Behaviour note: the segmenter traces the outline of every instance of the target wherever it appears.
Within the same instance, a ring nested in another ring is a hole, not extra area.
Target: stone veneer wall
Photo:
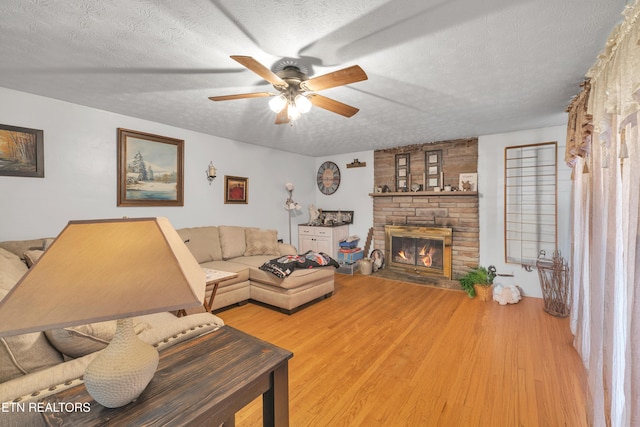
[[[454,280],[460,277],[471,267],[477,266],[479,262],[479,202],[478,193],[453,192],[444,194],[427,191],[428,192],[386,193],[373,195],[374,222],[373,247],[384,251],[385,240],[384,225],[414,225],[436,227],[449,227],[453,229],[452,244],[452,271]],[[422,175],[425,169],[425,151],[442,150],[444,183],[458,188],[458,177],[460,173],[477,172],[478,152],[478,138],[472,138],[423,144],[374,151],[374,185],[388,185],[391,189],[395,188],[394,180],[395,174],[395,154],[410,153],[410,172],[414,183],[422,183]]]

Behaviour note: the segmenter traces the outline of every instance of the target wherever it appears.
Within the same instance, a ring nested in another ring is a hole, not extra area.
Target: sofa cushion
[[[247,228],[245,231],[245,238],[246,248],[243,256],[264,255],[273,255],[277,256],[280,255],[277,239],[277,230],[265,230],[261,229]]]
[[[110,343],[115,333],[117,320],[108,321],[44,331],[51,344],[60,352],[67,356],[74,358],[81,357],[90,353],[104,349]],[[152,327],[147,323],[136,318],[134,321],[134,328],[136,335]]]
[[[42,332],[25,334],[0,338],[0,383],[7,381],[14,378],[34,372],[63,362],[63,357],[50,344]]]
[[[54,240],[52,239],[34,239],[30,240],[26,240],[6,241],[0,242],[0,248],[5,249],[14,254],[22,258],[25,252],[32,249],[41,250],[45,249],[44,246],[46,240]]]
[[[296,255],[297,251],[296,247],[290,244],[280,243],[278,243],[279,253],[278,255]]]
[[[220,239],[217,227],[213,226],[186,228],[177,230],[179,235],[194,256],[198,263],[202,263],[211,261],[222,260],[222,253],[220,245]]]
[[[335,269],[332,265],[323,267],[308,269],[295,269],[290,275],[285,278],[280,278],[270,272],[261,270],[259,268],[251,267],[250,271],[252,286],[258,283],[267,284],[278,288],[289,289],[293,289],[311,284],[315,282],[324,281],[328,280],[334,277],[335,273]]]
[[[8,291],[14,287],[14,286],[28,270],[27,266],[19,257],[19,256],[7,250],[0,248],[0,294],[2,290]],[[2,292],[0,299],[5,295]]]
[[[62,355],[55,350],[47,340],[42,332],[37,332],[0,338],[0,383],[62,362]],[[0,248],[0,300],[4,298],[7,294],[28,270],[26,264],[15,254],[4,249]]]
[[[23,257],[29,269],[30,268],[31,268],[44,252],[45,251],[41,250],[31,249],[33,250],[29,250],[24,253]]]
[[[220,244],[222,252],[222,259],[227,260],[233,258],[240,257],[244,255],[246,249],[245,236],[245,231],[246,227],[236,226],[219,226],[218,229],[220,237]]]

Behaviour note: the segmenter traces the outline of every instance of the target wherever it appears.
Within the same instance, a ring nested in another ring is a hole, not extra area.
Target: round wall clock
[[[317,184],[319,189],[323,194],[328,195],[334,194],[340,185],[341,177],[340,171],[338,167],[335,163],[330,161],[326,161],[319,167],[317,175]]]

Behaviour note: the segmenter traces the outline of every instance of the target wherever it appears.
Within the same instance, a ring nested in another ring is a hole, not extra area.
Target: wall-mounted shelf
[[[478,191],[442,191],[438,192],[432,191],[419,191],[417,192],[397,192],[375,193],[369,193],[370,196],[375,197],[386,197],[409,196],[413,197],[418,196],[478,196]]]

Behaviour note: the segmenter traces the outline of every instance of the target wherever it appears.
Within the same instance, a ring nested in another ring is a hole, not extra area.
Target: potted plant
[[[459,279],[459,281],[464,291],[472,298],[478,294],[482,301],[488,301],[490,297],[490,292],[496,273],[496,269],[493,265],[487,268],[480,266],[472,269]]]

